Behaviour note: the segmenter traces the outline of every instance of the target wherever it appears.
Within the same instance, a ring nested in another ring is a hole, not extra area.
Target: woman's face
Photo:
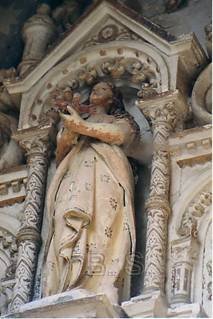
[[[108,84],[103,82],[99,83],[93,87],[90,97],[90,103],[94,105],[99,106],[106,107],[111,105],[113,100],[113,94],[112,90]]]

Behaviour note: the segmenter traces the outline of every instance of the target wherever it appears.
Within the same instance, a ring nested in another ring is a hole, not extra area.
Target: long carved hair
[[[112,115],[116,117],[117,118],[124,118],[128,119],[128,120],[135,131],[136,135],[140,133],[140,129],[138,125],[135,121],[133,117],[125,110],[123,102],[122,95],[118,88],[116,88],[113,84],[113,83],[106,81],[104,81],[111,89],[113,93],[113,100],[112,105],[109,111],[109,115]]]

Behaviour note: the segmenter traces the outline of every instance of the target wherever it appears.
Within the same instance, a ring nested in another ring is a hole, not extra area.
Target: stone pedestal
[[[192,304],[181,304],[173,308],[170,308],[168,311],[168,317],[169,317],[178,318],[176,317],[183,318],[194,318],[207,317],[199,303],[194,303]]]
[[[124,310],[128,317],[135,318],[152,318],[156,317],[158,318],[167,317],[167,304],[165,296],[159,291],[157,291],[152,293],[140,295],[131,299],[131,300],[123,303],[122,306],[123,310]]]
[[[33,302],[28,303],[22,306],[18,312],[9,314],[4,318],[72,318],[115,318],[126,317],[120,306],[113,306],[109,301],[105,294],[101,294],[95,295],[85,294],[85,291],[80,289],[76,289],[71,291],[44,298]]]

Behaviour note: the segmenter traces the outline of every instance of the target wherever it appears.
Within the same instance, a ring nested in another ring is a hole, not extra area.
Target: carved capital
[[[177,113],[175,107],[175,102],[169,102],[164,105],[158,105],[155,107],[145,107],[143,110],[144,115],[151,120],[152,124],[155,126],[157,126],[161,124],[162,123],[168,125],[172,128],[176,128],[175,127],[177,120]]]
[[[186,101],[182,95],[177,91],[172,92],[168,92],[159,94],[154,97],[150,99],[140,100],[136,101],[138,106],[146,117],[152,122],[154,129],[159,129],[162,125],[169,130],[175,129],[177,122],[181,120],[183,121],[187,115],[188,107]]]
[[[55,138],[55,133],[53,128],[51,125],[48,125],[40,127],[40,126],[22,130],[18,131],[17,132],[13,137],[27,153],[28,158],[30,158],[36,155],[42,155],[43,158],[48,158],[50,154],[51,149],[51,145]]]

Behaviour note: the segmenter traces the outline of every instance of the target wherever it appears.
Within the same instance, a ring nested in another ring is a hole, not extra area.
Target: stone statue
[[[8,69],[0,69],[0,112],[6,112],[6,113],[10,110],[16,110],[17,111],[18,106],[17,104],[19,103],[13,103],[15,102],[12,98],[4,84],[4,81],[10,81],[15,79],[17,75],[16,69],[12,67]]]
[[[19,75],[22,76],[26,74],[41,61],[45,54],[47,50],[49,44],[52,43],[56,35],[56,28],[53,20],[50,15],[51,13],[51,8],[46,4],[44,3],[38,6],[36,14],[34,15],[25,22],[22,32],[25,45],[22,60],[18,67]]]
[[[6,169],[20,165],[22,163],[23,155],[23,154],[20,148],[15,141],[11,139],[12,134],[16,132],[17,128],[17,120],[13,117],[0,112],[0,172]]]
[[[212,124],[212,61],[202,71],[198,77],[194,85],[192,92],[192,111],[196,120],[196,122],[200,125]],[[210,24],[205,27],[206,39],[206,46],[210,61],[212,56],[212,24]]]
[[[138,135],[138,127],[131,116],[125,112],[115,95],[114,89],[110,83],[102,82],[94,86],[90,95],[90,105],[81,105],[77,102],[67,107],[69,114],[62,114],[65,132],[61,134],[58,143],[63,143],[63,137],[67,138],[67,132],[75,132],[75,143],[70,139],[70,150],[58,167],[49,189],[47,201],[50,232],[46,245],[45,269],[43,279],[43,296],[51,295],[75,288],[79,288],[88,293],[105,293],[112,303],[118,303],[123,297],[122,292],[128,290],[135,245],[134,206],[134,186],[132,170],[125,154],[128,148]],[[82,118],[75,109],[92,109],[86,120]]]
[[[184,5],[185,5],[188,3],[184,0],[166,0],[165,3],[166,11],[169,13],[174,12]]]
[[[75,0],[65,0],[62,5],[58,7],[53,11],[52,15],[57,25],[61,27],[62,28],[62,32],[68,30],[76,20],[80,17],[81,11],[80,5],[79,1]]]

